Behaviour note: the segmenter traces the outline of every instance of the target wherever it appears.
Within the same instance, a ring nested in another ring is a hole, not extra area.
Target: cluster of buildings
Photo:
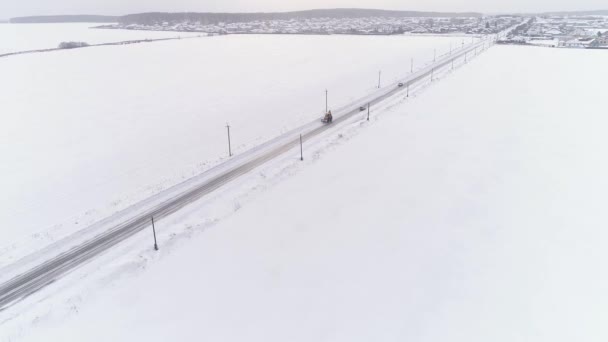
[[[526,44],[552,47],[575,48],[589,48],[608,49],[608,16],[553,16],[549,17],[538,17],[534,18],[524,26],[513,32],[512,36],[502,43]]]
[[[378,17],[356,18],[313,18],[307,19],[273,20],[210,24],[204,25],[199,22],[184,21],[180,22],[160,22],[148,25],[136,24],[121,24],[100,26],[100,28],[165,31],[198,32],[213,34],[349,34],[372,35],[385,35],[409,33],[418,34],[446,34],[451,33],[484,34],[497,33],[523,20],[519,17],[501,16],[494,17],[463,17],[447,18],[439,17],[435,18],[421,17]]]

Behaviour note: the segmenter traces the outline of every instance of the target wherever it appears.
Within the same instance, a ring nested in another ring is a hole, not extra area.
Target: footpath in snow
[[[161,251],[121,256],[119,249],[88,265],[89,269],[112,269],[123,276],[95,279],[94,293],[78,293],[82,286],[63,290],[72,293],[64,303],[53,297],[38,304],[37,309],[51,318],[7,323],[5,336],[25,335],[25,340],[96,341],[170,340],[285,341],[605,341],[608,274],[604,266],[608,236],[603,224],[608,218],[603,206],[608,188],[608,159],[602,151],[607,143],[602,81],[608,77],[603,51],[563,50],[522,47],[495,47],[470,64],[407,102],[400,98],[374,115],[371,122],[352,125],[308,151],[306,162],[282,173],[282,181],[256,194],[255,200],[238,203],[237,213],[179,243],[181,248],[162,248],[170,244],[171,236],[161,235]],[[203,202],[169,221],[167,230],[204,222],[210,209]],[[142,235],[131,244],[146,245],[150,238]],[[139,270],[125,277],[124,271],[132,271],[134,264]],[[83,273],[75,272],[73,282]]]

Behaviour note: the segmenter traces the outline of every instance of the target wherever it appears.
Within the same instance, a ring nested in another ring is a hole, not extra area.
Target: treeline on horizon
[[[403,11],[377,10],[370,9],[320,9],[312,10],[291,12],[259,13],[198,13],[194,12],[180,13],[166,13],[158,12],[127,15],[119,18],[119,22],[123,24],[135,24],[148,25],[163,22],[181,22],[186,21],[195,22],[199,22],[204,25],[208,24],[246,22],[266,20],[283,20],[298,19],[331,18],[339,19],[348,18],[383,17],[481,17],[482,13],[467,12],[469,13],[435,12]]]
[[[80,22],[101,23],[109,23],[118,22],[119,17],[115,16],[86,15],[85,15],[55,15],[51,16],[36,16],[22,17],[12,18],[8,21],[11,23],[76,23]]]
[[[216,24],[222,22],[227,23],[256,21],[261,20],[279,20],[325,18],[337,18],[392,17],[481,17],[482,13],[468,12],[464,13],[442,12],[399,11],[368,9],[317,9],[312,10],[289,12],[230,13],[185,12],[181,13],[156,12],[132,14],[123,16],[68,15],[19,17],[10,19],[10,23],[49,23],[72,22],[90,22],[99,23],[117,22],[123,24],[133,24],[148,25],[163,22],[181,22],[185,21],[200,22],[204,24]]]
[[[233,13],[188,12],[180,13],[156,12],[132,14],[123,16],[77,15],[35,16],[11,18],[9,23],[62,23],[79,22],[108,23],[117,22],[123,24],[130,24],[149,25],[164,22],[182,22],[186,21],[197,22],[204,24],[231,23],[270,20],[310,19],[317,18],[333,18],[337,19],[350,18],[381,17],[482,17],[483,13],[473,12],[436,12],[381,10],[376,9],[319,9],[302,11],[286,12]],[[536,15],[608,15],[608,10],[596,10],[592,11],[550,12],[540,13]]]

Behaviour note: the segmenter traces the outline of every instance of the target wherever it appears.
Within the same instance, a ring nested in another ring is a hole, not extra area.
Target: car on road
[[[400,83],[399,82],[398,87],[403,87],[404,85],[404,83]]]
[[[360,111],[364,111],[368,109],[366,108],[368,107],[363,106],[359,107],[359,109]]]

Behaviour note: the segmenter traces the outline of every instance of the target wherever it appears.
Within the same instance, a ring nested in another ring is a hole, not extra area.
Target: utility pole
[[[326,108],[325,113],[328,113],[328,91],[327,88],[325,92],[326,94]]]
[[[153,232],[154,240],[154,248],[157,252],[159,250],[157,242],[156,234],[155,229],[154,219],[153,215],[151,219],[152,223]]]
[[[406,97],[408,97],[409,98],[410,84],[408,81],[407,88],[407,92]]]
[[[411,73],[415,72],[414,71],[414,60],[415,59],[411,58]]]
[[[434,72],[435,68],[433,68],[432,71],[431,78],[431,82],[433,82],[434,76]]]
[[[382,88],[381,87],[381,71],[379,71],[378,84],[378,89]]]
[[[303,161],[304,160],[303,155],[303,147],[302,134],[300,134],[300,139],[301,155],[301,161]]]
[[[368,111],[367,116],[367,121],[371,120],[370,119],[370,111],[371,103],[368,103],[368,109],[367,107]]]
[[[227,122],[226,128],[227,127],[228,144],[229,152],[229,156],[232,157],[231,146],[231,141],[230,130],[230,126]]]

